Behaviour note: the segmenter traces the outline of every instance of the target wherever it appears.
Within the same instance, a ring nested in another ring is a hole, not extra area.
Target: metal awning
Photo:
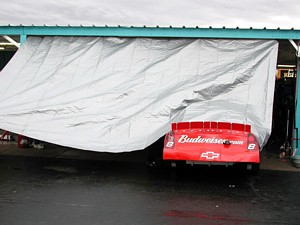
[[[155,37],[178,38],[212,38],[255,39],[275,39],[280,40],[285,39],[300,40],[300,30],[290,29],[269,29],[265,28],[261,29],[251,28],[219,28],[179,27],[145,27],[147,26],[142,27],[104,26],[30,26],[23,26],[25,25],[13,26],[10,25],[6,26],[0,26],[0,35],[17,35],[24,36],[28,35],[43,36],[51,36],[55,35],[62,36],[102,36],[135,37]]]

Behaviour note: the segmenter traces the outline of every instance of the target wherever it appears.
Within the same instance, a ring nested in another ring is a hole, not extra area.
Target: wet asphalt
[[[263,170],[257,175],[251,175],[245,172],[231,168],[195,168],[180,173],[169,169],[157,169],[151,170],[141,163],[89,160],[0,156],[0,225],[60,225],[64,224],[77,225],[105,224],[135,225],[170,224],[174,225],[205,224],[300,224],[300,172]]]

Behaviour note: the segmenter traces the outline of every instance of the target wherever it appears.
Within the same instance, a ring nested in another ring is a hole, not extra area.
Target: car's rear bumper
[[[220,150],[208,150],[210,151],[204,150],[205,151],[197,150],[185,149],[181,148],[179,149],[173,148],[175,149],[164,148],[163,155],[163,160],[179,160],[183,161],[202,162],[206,163],[204,162],[210,163],[208,162],[225,163],[237,163],[241,162],[246,163],[260,163],[260,152],[258,151],[250,151],[248,150],[240,151]]]

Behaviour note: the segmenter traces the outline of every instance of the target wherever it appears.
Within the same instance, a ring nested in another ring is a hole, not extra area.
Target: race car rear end
[[[163,156],[163,160],[171,162],[172,166],[176,166],[176,163],[181,162],[191,165],[203,164],[210,165],[223,165],[227,166],[239,163],[244,164],[248,170],[258,171],[260,163],[260,146],[255,136],[251,132],[251,126],[246,124],[222,122],[180,122],[172,124],[172,130],[166,134],[164,142]]]

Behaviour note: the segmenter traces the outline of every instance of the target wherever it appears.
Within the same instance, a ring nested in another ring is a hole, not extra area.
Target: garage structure
[[[300,126],[300,105],[296,103],[299,96],[297,91],[298,83],[296,79],[299,74],[299,49],[300,31],[292,29],[288,30],[274,29],[255,29],[251,28],[247,29],[233,28],[218,28],[162,27],[124,27],[120,26],[114,27],[102,26],[104,27],[70,26],[1,26],[0,31],[1,35],[0,44],[1,70],[28,36],[89,36],[112,37],[137,37],[160,38],[188,38],[241,39],[260,39],[279,40],[278,63],[277,61],[278,72],[275,92],[274,107],[273,130],[271,140],[281,142],[294,140],[291,143],[294,149],[297,149],[299,144],[298,129]]]

